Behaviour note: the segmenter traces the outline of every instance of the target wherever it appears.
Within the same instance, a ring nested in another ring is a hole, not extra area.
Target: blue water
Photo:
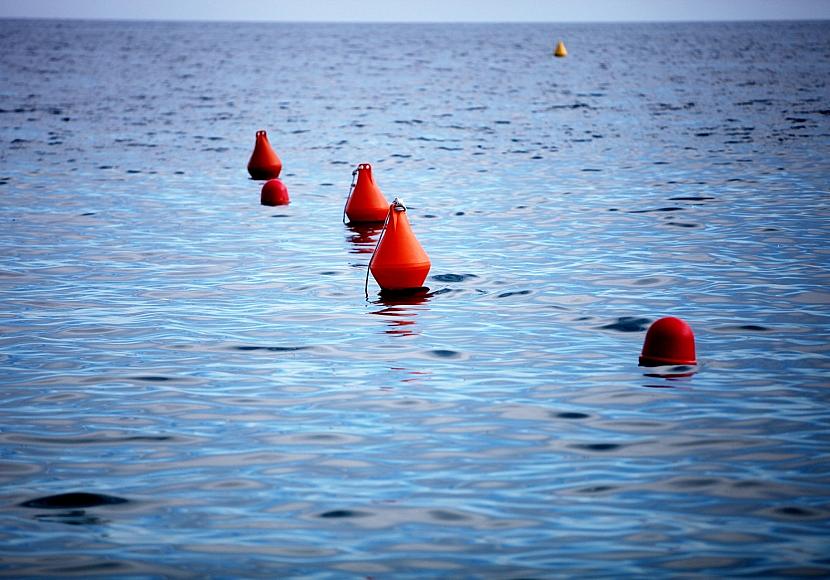
[[[558,25],[182,24],[0,20],[0,505],[0,574],[13,576],[485,578],[828,575],[830,520],[830,301],[827,240],[830,233],[830,23]],[[370,279],[368,300],[362,286],[378,229],[343,226],[342,209],[355,165],[370,162],[386,198],[404,197],[413,229],[433,262],[426,295],[384,299]],[[693,373],[636,366],[647,325],[666,315],[680,316],[694,328],[700,364]],[[258,129],[265,129],[283,162],[291,205],[265,208],[245,169]],[[551,57],[556,40],[565,40],[568,58]]]

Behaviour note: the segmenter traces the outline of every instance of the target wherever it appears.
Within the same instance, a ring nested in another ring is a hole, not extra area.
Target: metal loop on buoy
[[[374,250],[367,266],[364,290],[367,301],[368,299],[368,283],[371,266],[384,235],[391,216],[391,210],[394,206],[396,210],[399,202],[398,198],[395,198],[385,219]],[[405,208],[401,211],[405,211]]]
[[[343,224],[347,224],[347,219],[346,208],[347,208],[356,184],[356,178],[362,166],[363,165],[359,164],[357,169],[353,170],[352,175],[352,180],[346,200],[344,204],[342,220]]]
[[[395,197],[392,203],[394,207],[395,211],[404,211],[404,213],[407,209],[402,199]]]

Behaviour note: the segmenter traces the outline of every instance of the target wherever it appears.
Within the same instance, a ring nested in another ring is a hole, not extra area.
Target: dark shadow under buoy
[[[675,379],[689,378],[698,372],[699,369],[697,365],[667,365],[663,366],[655,366],[648,368],[649,372],[644,373],[644,376],[652,378]]]
[[[416,305],[428,302],[434,294],[431,292],[429,287],[423,286],[418,288],[399,290],[381,290],[378,294],[379,299],[374,303],[381,303],[388,306],[409,305]]]

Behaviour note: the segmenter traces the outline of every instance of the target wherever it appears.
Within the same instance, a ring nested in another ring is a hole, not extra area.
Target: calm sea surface
[[[554,25],[183,24],[4,20],[0,28],[0,574],[9,576],[493,578],[830,575],[830,23]],[[379,228],[349,228],[340,221],[352,169],[368,161],[386,198],[404,197],[412,227],[433,263],[425,295],[387,300],[363,280]],[[687,319],[697,335],[698,372],[680,377],[637,367],[647,325],[666,314]],[[260,182],[249,179],[246,167],[258,129],[265,129],[282,160],[292,204],[276,208],[259,205]],[[566,41],[568,58],[551,57],[557,39]]]

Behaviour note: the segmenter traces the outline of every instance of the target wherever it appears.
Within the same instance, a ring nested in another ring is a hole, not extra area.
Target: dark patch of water
[[[598,328],[623,332],[641,332],[647,330],[648,326],[651,322],[651,320],[647,318],[624,316],[619,318],[614,322],[603,325]]]
[[[83,508],[94,507],[102,505],[111,505],[127,503],[128,500],[120,497],[91,492],[71,492],[54,495],[40,497],[34,499],[28,500],[20,504],[22,507],[52,509],[60,509]]]

